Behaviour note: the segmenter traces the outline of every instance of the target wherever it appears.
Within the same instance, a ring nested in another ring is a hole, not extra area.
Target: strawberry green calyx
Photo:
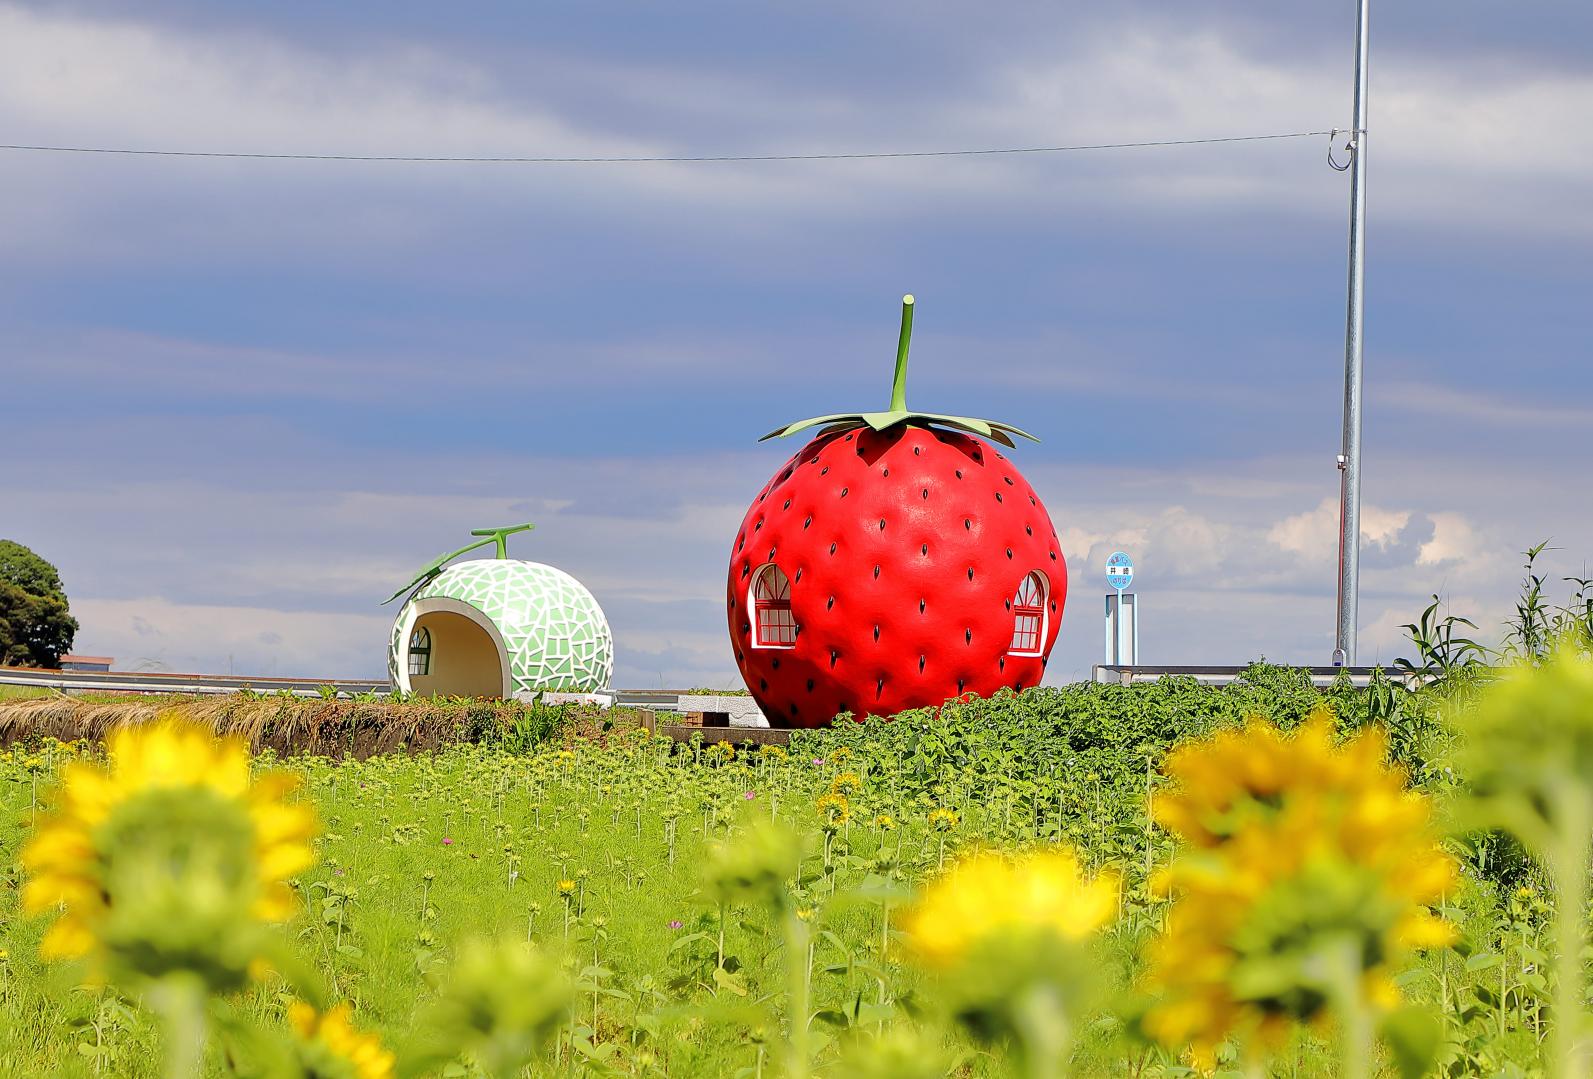
[[[903,297],[901,325],[889,410],[879,412],[835,414],[810,418],[777,429],[763,436],[759,441],[788,436],[816,427],[823,427],[825,433],[865,426],[879,433],[900,424],[928,427],[934,425],[949,427],[989,438],[1010,448],[1014,446],[1011,436],[1016,435],[1037,442],[1038,438],[1010,424],[977,418],[910,411],[906,405],[906,373],[913,318],[914,298],[910,293]]]

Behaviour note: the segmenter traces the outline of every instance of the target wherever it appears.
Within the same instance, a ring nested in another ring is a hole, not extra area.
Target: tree
[[[54,566],[23,545],[7,540],[0,540],[0,664],[51,667],[58,666],[61,655],[71,649],[79,623],[70,614],[68,601],[58,572]]]

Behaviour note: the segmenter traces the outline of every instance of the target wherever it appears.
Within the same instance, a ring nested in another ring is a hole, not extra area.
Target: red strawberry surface
[[[832,425],[786,462],[749,508],[736,537],[727,581],[727,613],[737,664],[753,696],[774,724],[807,727],[826,725],[839,713],[887,715],[913,707],[934,706],[964,693],[990,694],[1003,686],[1020,689],[1038,684],[1059,629],[1066,593],[1066,568],[1051,517],[1007,456],[965,430],[943,430],[930,421],[975,425],[986,422],[913,413],[894,423],[886,412],[880,430],[847,416],[820,418]],[[898,386],[902,382],[911,309],[907,308],[898,363]]]

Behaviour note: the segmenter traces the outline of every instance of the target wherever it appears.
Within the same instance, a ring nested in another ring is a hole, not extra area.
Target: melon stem
[[[901,326],[895,366],[890,407],[891,411],[906,411],[905,385],[913,316],[913,298],[910,294],[903,297],[902,306]]]

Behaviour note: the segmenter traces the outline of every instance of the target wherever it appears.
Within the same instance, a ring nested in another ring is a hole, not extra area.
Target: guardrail
[[[267,694],[283,692],[306,698],[322,696],[328,687],[340,696],[349,697],[364,693],[387,694],[393,687],[385,680],[311,679],[185,674],[160,672],[68,671],[0,666],[0,684],[56,690],[65,693],[129,693],[210,695],[235,693],[245,689]],[[689,711],[702,695],[683,690],[614,690],[615,704],[668,712]]]
[[[225,676],[157,672],[65,671],[28,668],[0,667],[0,684],[52,689],[67,692],[206,694],[226,694],[248,689],[264,693],[288,692],[296,696],[314,697],[321,695],[323,685],[347,696],[368,692],[386,692],[389,688],[387,681],[297,679],[293,678]]]
[[[1249,667],[1247,666],[1172,665],[1094,665],[1091,680],[1097,683],[1129,685],[1139,681],[1151,681],[1164,676],[1188,676],[1205,685],[1222,686],[1235,682]],[[1333,684],[1339,677],[1346,675],[1354,686],[1363,687],[1369,684],[1375,671],[1381,669],[1389,680],[1412,686],[1420,682],[1419,676],[1409,676],[1389,668],[1363,667],[1312,666],[1292,669],[1308,671],[1313,685],[1324,688]]]

